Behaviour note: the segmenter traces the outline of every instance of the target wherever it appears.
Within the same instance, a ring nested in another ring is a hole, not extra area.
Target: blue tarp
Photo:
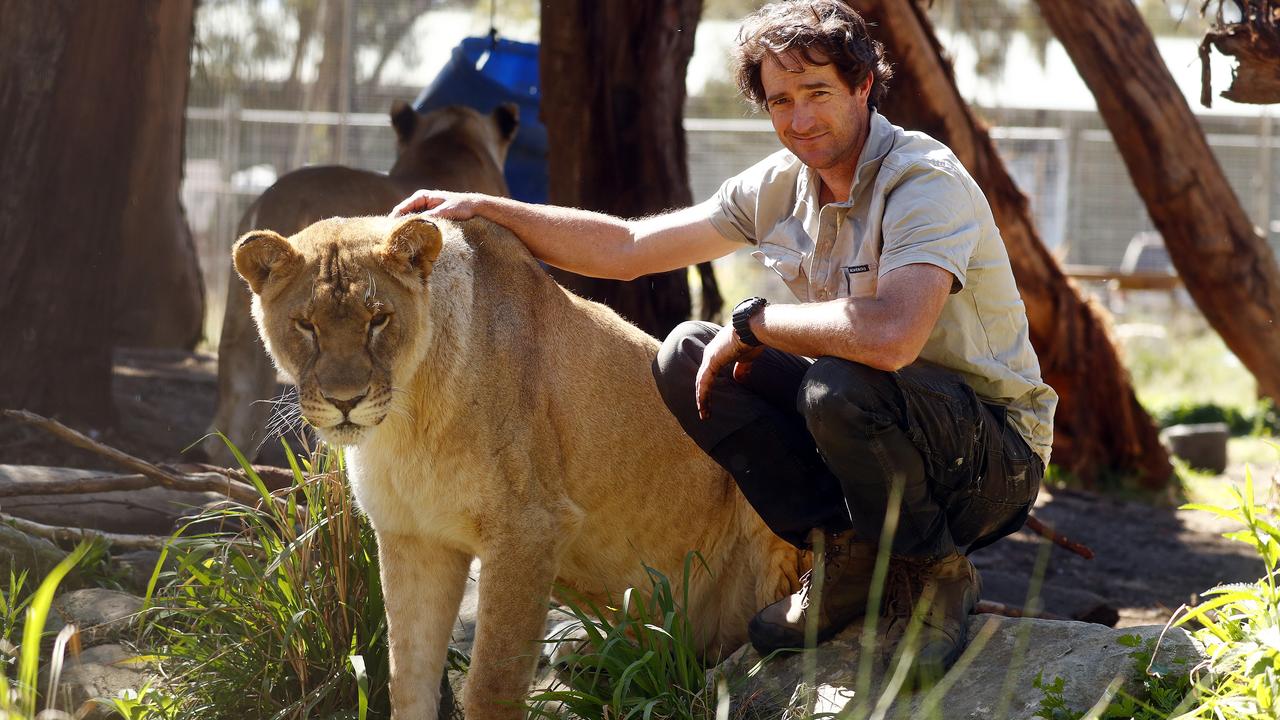
[[[545,203],[548,195],[547,158],[547,134],[538,117],[540,97],[538,59],[538,45],[488,37],[465,38],[453,52],[452,58],[435,79],[413,103],[417,110],[426,111],[449,105],[467,105],[487,114],[501,103],[513,101],[519,104],[520,126],[506,162],[505,175],[513,197],[528,202]]]

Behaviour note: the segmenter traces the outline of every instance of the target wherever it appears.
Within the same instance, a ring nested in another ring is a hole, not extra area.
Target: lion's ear
[[[492,116],[499,130],[500,136],[505,142],[512,140],[520,124],[519,117],[519,106],[514,102],[507,102],[497,106],[492,112]]]
[[[430,273],[432,265],[440,253],[442,245],[442,235],[440,229],[433,223],[418,215],[412,215],[396,226],[387,237],[381,252],[382,261],[393,271],[401,273],[418,273],[424,278]]]
[[[236,270],[249,285],[253,292],[260,295],[269,278],[274,274],[278,275],[301,260],[301,256],[282,235],[270,230],[254,230],[243,235],[233,246],[233,259]]]
[[[391,123],[400,142],[407,144],[411,139],[418,120],[418,115],[414,108],[402,100],[395,100],[390,111]]]

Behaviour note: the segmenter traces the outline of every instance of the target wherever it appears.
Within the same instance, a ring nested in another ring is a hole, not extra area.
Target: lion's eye
[[[390,321],[390,313],[376,313],[371,319],[369,325],[371,329],[379,329],[385,326]]]
[[[295,326],[302,332],[306,334],[313,335],[315,334],[315,327],[312,323],[305,319],[295,319]]]

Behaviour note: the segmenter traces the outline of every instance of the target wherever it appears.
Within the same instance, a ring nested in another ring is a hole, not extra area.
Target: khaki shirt
[[[983,193],[948,147],[919,132],[905,132],[874,112],[848,201],[819,203],[820,177],[784,149],[722,184],[709,220],[725,238],[756,246],[753,256],[777,273],[802,303],[849,297],[875,297],[879,277],[908,264],[925,263],[941,267],[954,275],[952,292],[919,358],[955,370],[986,400],[1008,406],[1010,420],[1047,466],[1052,442],[1052,421],[1058,394],[1042,381],[1038,359],[1030,343],[1026,314],[1003,243]]]

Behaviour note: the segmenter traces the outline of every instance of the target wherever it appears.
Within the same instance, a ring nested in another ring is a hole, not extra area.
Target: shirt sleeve
[[[952,293],[957,292],[964,287],[968,267],[981,235],[980,213],[974,191],[956,169],[934,163],[922,163],[908,168],[887,197],[882,226],[883,243],[878,274],[881,278],[891,270],[911,264],[921,263],[934,265],[948,271],[954,278]]]
[[[724,238],[734,241],[754,245],[759,241],[758,222],[762,213],[773,213],[779,198],[790,198],[794,196],[794,177],[790,167],[796,163],[792,155],[781,150],[725,181],[714,195],[705,204],[709,210],[708,220]],[[767,194],[775,202],[766,202],[762,208],[762,193]]]

